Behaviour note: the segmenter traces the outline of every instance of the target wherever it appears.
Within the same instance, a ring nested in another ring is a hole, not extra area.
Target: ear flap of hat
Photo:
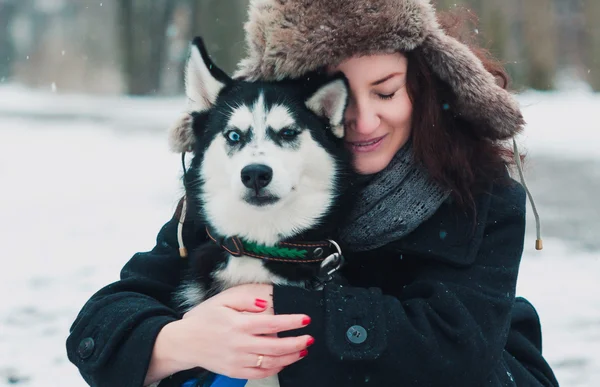
[[[306,101],[306,106],[316,114],[327,119],[331,130],[334,135],[339,138],[343,138],[344,134],[344,114],[348,103],[349,93],[348,83],[345,77],[340,73],[316,90]]]
[[[182,114],[168,130],[168,139],[169,147],[173,152],[177,153],[192,152],[195,142],[195,138],[193,128],[193,118],[192,114],[187,112]]]
[[[208,54],[204,44],[202,38],[196,37],[193,41],[190,49],[190,53],[185,70],[185,89],[188,100],[188,111],[181,116],[169,130],[169,142],[171,150],[175,152],[184,152],[192,150],[195,142],[195,137],[193,127],[193,117],[191,113],[201,113],[210,110],[214,105],[219,94],[223,88],[231,82],[231,78],[227,76],[224,72],[213,63]]]
[[[454,110],[468,120],[474,122],[487,138],[498,140],[510,138],[519,132],[525,123],[517,102],[509,92],[498,86],[493,75],[486,70],[480,60],[462,43],[440,32],[432,34],[426,38],[421,47],[426,60],[434,73],[442,80],[449,84],[456,96],[457,105]]]

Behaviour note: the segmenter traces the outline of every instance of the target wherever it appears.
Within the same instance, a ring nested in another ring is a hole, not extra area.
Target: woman
[[[521,130],[523,122],[518,106],[509,93],[497,85],[495,75],[505,81],[506,75],[495,62],[455,40],[440,28],[433,8],[427,0],[256,0],[251,2],[249,22],[246,26],[249,52],[237,75],[250,80],[300,76],[309,70],[342,71],[349,80],[351,95],[345,118],[347,146],[354,152],[356,169],[364,176],[362,193],[350,223],[341,227],[341,241],[361,258],[348,261],[342,272],[349,285],[326,286],[323,291],[255,284],[232,288],[204,302],[182,317],[173,310],[170,294],[177,285],[187,262],[178,257],[177,215],[162,228],[153,251],[135,255],[123,269],[120,280],[93,295],[74,322],[67,344],[69,357],[91,386],[141,386],[198,366],[232,378],[257,379],[278,373],[282,387],[307,386],[557,386],[557,381],[541,354],[540,324],[534,308],[526,301],[514,296],[525,231],[525,190],[506,174],[513,155],[502,143]],[[189,249],[205,241],[202,224],[187,219],[183,226],[184,242]]]

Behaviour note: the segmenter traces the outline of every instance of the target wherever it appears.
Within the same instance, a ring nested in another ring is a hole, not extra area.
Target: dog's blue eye
[[[233,130],[226,133],[226,138],[227,136],[228,140],[234,143],[236,143],[240,141],[241,139],[241,134],[237,131]]]
[[[289,140],[293,139],[297,137],[299,133],[297,130],[291,129],[284,129],[279,132],[280,136],[284,138]]]

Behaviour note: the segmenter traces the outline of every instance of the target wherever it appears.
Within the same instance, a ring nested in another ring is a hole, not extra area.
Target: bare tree
[[[224,70],[229,73],[235,69],[237,63],[244,54],[244,37],[243,24],[246,18],[248,0],[195,0],[193,3],[193,10],[194,20],[190,30],[190,36],[201,35],[205,38],[207,48],[215,61]]]
[[[173,21],[173,26],[168,37],[169,53],[163,76],[163,89],[168,93],[180,93],[183,89],[183,72],[189,49],[189,42],[196,36],[202,36],[214,61],[228,73],[232,72],[243,55],[245,47],[243,25],[246,20],[248,0],[180,0],[174,12]]]
[[[584,61],[587,68],[584,70],[588,82],[594,91],[600,92],[600,1],[596,0],[584,0],[583,7],[583,12],[585,16],[585,56]]]
[[[122,62],[126,85],[126,93],[133,95],[144,95],[158,93],[161,82],[161,73],[166,51],[166,36],[176,2],[171,0],[118,0],[118,7],[120,38],[118,44],[121,48]]]
[[[479,42],[497,58],[503,62],[513,81],[513,88],[530,87],[537,89],[548,90],[554,87],[554,77],[557,70],[557,64],[558,54],[556,44],[558,38],[556,24],[554,0],[505,0],[501,2],[496,0],[435,0],[440,9],[451,9],[456,6],[466,6],[478,16],[480,21],[477,31],[479,35]]]
[[[529,0],[520,3],[522,8],[521,16],[519,21],[523,44],[520,54],[525,61],[526,79],[526,83],[529,87],[540,90],[550,90],[554,88],[554,78],[557,68],[557,53],[556,49],[557,34],[553,0]]]
[[[464,0],[460,1],[450,0],[436,0],[438,8],[454,12],[458,11],[461,18],[465,17],[467,22],[461,26],[460,36],[462,40],[468,43],[474,43],[489,51],[492,56],[500,61],[506,68],[512,81],[511,87],[521,87],[524,81],[523,77],[522,62],[520,51],[520,36],[515,36],[515,22],[513,10],[516,3],[522,0],[504,0],[500,3],[488,0]]]
[[[12,65],[14,61],[15,49],[11,38],[10,29],[13,18],[16,12],[16,2],[13,0],[0,0],[0,81],[2,82],[12,75]]]
[[[82,2],[78,0],[62,0],[57,2],[25,0],[16,0],[18,6],[13,29],[11,36],[15,49],[15,56],[12,66],[14,80],[28,86],[56,90],[63,92],[76,91],[93,93],[110,94],[121,92],[122,77],[116,66],[119,59],[115,49],[116,36],[115,9],[114,2]]]

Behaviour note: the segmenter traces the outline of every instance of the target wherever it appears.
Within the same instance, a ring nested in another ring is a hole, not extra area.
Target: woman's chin
[[[356,171],[360,174],[364,175],[368,175],[377,173],[385,169],[391,160],[391,158],[383,157],[386,155],[378,154],[354,154],[354,167]]]
[[[368,175],[377,173],[385,169],[394,157],[397,152],[408,142],[408,137],[399,142],[394,138],[387,135],[383,142],[374,149],[364,150],[366,149],[357,149],[351,145],[347,145],[351,152],[354,158],[354,168],[359,174]]]

